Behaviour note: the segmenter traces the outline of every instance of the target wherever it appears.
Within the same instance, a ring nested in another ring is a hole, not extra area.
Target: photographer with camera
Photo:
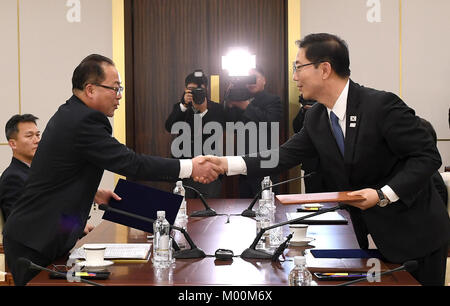
[[[267,133],[267,149],[279,147],[279,143],[271,143],[271,123],[276,122],[279,124],[282,118],[282,106],[280,97],[268,93],[265,89],[266,80],[264,72],[259,66],[249,71],[250,78],[233,82],[228,89],[225,97],[227,122],[243,122],[243,124],[250,122],[255,122],[258,129],[258,134],[263,133]],[[239,192],[241,198],[253,198],[256,193],[260,191],[263,177],[251,177],[244,175],[239,175]],[[256,148],[249,148],[249,137],[246,133],[245,146],[245,154],[255,153],[259,151],[259,142]],[[259,128],[259,122],[267,122],[267,130],[261,131]],[[273,183],[278,182],[278,177],[270,177]]]
[[[178,158],[189,158],[194,157],[194,150],[195,128],[194,124],[195,116],[201,117],[201,127],[198,128],[202,133],[202,148],[205,141],[211,134],[203,134],[203,127],[209,122],[218,122],[224,128],[224,111],[221,105],[208,99],[208,79],[202,70],[196,70],[185,78],[185,89],[179,102],[174,105],[172,110],[165,123],[165,128],[170,134],[173,125],[178,122],[185,122],[189,125],[191,133],[191,149],[190,156],[182,156]],[[196,182],[191,178],[183,179],[183,184],[193,187],[201,192],[205,198],[216,198],[221,196],[221,177],[209,184],[203,184]],[[191,190],[186,188],[185,193],[186,198],[195,198],[198,196]],[[201,152],[201,155],[205,155],[209,152]]]

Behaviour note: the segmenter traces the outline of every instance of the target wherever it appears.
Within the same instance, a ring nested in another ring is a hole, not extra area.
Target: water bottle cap
[[[182,186],[182,181],[177,181],[176,184],[176,186]]]
[[[297,265],[306,264],[306,258],[303,256],[295,256],[294,259],[294,264]]]
[[[159,218],[160,217],[164,217],[165,219],[165,211],[157,211],[157,217]]]

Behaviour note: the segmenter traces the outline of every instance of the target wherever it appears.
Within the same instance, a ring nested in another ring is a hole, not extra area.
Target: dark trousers
[[[3,237],[3,243],[5,254],[6,263],[12,274],[15,286],[24,286],[41,271],[37,270],[33,270],[19,261],[17,260],[22,257],[26,258],[38,265],[46,267],[46,266],[50,265],[52,261],[36,251],[21,244],[13,240],[8,239],[7,237]]]
[[[418,267],[416,271],[411,272],[415,279],[419,282],[424,286],[443,286],[445,281],[446,267],[448,250],[448,246],[446,243],[444,246],[437,250],[422,258],[416,259],[418,262]]]

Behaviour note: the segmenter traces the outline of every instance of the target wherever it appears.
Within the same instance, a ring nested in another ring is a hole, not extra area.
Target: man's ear
[[[91,97],[93,96],[94,92],[96,89],[94,85],[92,84],[87,84],[84,89],[84,91],[86,95],[86,96]]]
[[[327,79],[331,76],[332,72],[332,68],[330,63],[328,62],[323,62],[320,64],[320,68],[322,71],[322,78],[323,80]]]
[[[11,149],[15,150],[17,147],[16,140],[11,138],[11,139],[8,140],[8,144],[11,148]]]

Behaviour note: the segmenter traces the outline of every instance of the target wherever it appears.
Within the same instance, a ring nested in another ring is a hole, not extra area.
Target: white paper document
[[[104,258],[107,259],[147,259],[150,249],[152,243],[126,243],[124,244],[117,243],[113,244],[103,244],[106,248]],[[70,256],[71,259],[85,258],[85,252],[83,248],[90,245],[86,244],[81,247],[73,251]],[[95,244],[98,245],[98,243]]]

